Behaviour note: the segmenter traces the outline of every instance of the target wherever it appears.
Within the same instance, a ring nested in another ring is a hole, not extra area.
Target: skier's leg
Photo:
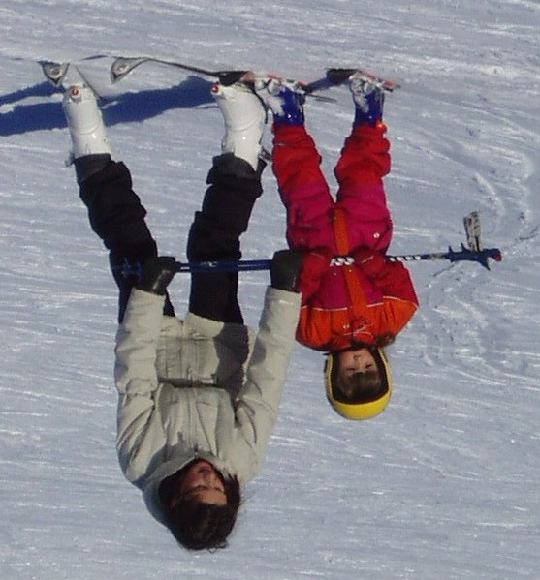
[[[274,79],[257,83],[257,93],[273,113],[273,147],[272,154],[273,170],[277,180],[280,196],[287,211],[287,241],[292,248],[310,248],[333,245],[333,237],[330,219],[333,202],[328,185],[320,167],[321,158],[313,140],[304,128],[303,95],[293,86]]]
[[[355,116],[351,133],[345,140],[338,163],[335,168],[335,174],[339,187],[337,194],[337,204],[345,210],[345,216],[348,226],[349,244],[351,248],[362,246],[381,251],[385,251],[390,243],[392,232],[392,222],[386,199],[382,178],[390,171],[390,143],[385,136],[386,128],[382,121],[384,90],[379,86],[369,82],[362,77],[352,76],[349,82],[355,108]]]
[[[266,114],[261,102],[255,94],[241,83],[228,87],[215,85],[213,93],[225,119],[225,136],[222,142],[222,155],[215,158],[207,177],[208,186],[201,210],[197,212],[188,237],[187,256],[190,261],[227,260],[236,260],[241,258],[239,238],[241,234],[247,230],[249,219],[256,199],[262,194],[261,175],[264,165],[258,158]],[[207,272],[192,274],[189,311],[201,317],[218,321],[242,323],[243,321],[238,301],[238,272]]]
[[[157,256],[157,247],[144,221],[146,212],[139,198],[133,191],[130,173],[125,165],[111,161],[111,150],[107,140],[103,119],[94,95],[90,89],[81,83],[71,86],[64,95],[63,106],[71,136],[73,148],[72,152],[79,185],[80,197],[87,207],[90,225],[95,233],[102,239],[110,254],[110,261],[113,277],[119,289],[119,321],[121,321],[132,287],[137,283],[138,274],[123,274],[128,271],[137,272],[145,259]],[[165,311],[167,315],[175,315],[172,306],[167,296]]]

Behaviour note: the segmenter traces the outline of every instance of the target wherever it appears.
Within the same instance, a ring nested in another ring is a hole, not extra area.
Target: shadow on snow
[[[197,76],[190,76],[174,87],[123,93],[104,101],[103,113],[106,126],[112,126],[120,123],[139,122],[157,116],[170,109],[179,108],[190,108],[215,103],[209,91],[212,82]],[[16,105],[12,110],[0,114],[0,136],[4,137],[38,131],[66,128],[66,122],[60,102],[46,102],[23,105]],[[49,97],[62,91],[46,81],[0,97],[0,106],[11,105],[32,97]]]

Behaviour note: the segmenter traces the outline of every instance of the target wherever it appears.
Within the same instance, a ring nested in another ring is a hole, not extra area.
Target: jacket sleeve
[[[158,383],[155,365],[157,345],[161,326],[164,298],[141,290],[132,290],[123,321],[117,330],[115,356],[115,383],[119,394],[117,416],[117,435],[116,444],[119,462],[124,473],[129,480],[135,483],[147,472],[150,461],[158,461],[164,452],[165,442],[165,435],[160,417],[155,413],[154,396]]]
[[[417,304],[407,300],[401,300],[389,297],[384,299],[383,304],[375,307],[378,320],[378,327],[384,332],[388,332],[397,335],[412,317],[417,309]]]
[[[332,317],[330,311],[321,309],[315,309],[308,303],[302,306],[299,322],[296,335],[298,342],[307,348],[315,350],[328,350],[334,333],[332,331]]]
[[[302,293],[302,303],[305,304],[312,295],[316,293],[320,285],[321,279],[326,271],[329,269],[332,258],[332,252],[326,248],[320,248],[316,250],[302,255],[302,263],[298,286],[299,291]]]
[[[249,360],[246,379],[239,394],[236,417],[238,438],[236,444],[243,448],[237,450],[237,454],[245,453],[244,465],[256,465],[256,471],[260,467],[277,415],[291,354],[295,341],[295,333],[298,322],[301,298],[299,293],[268,288],[265,299],[265,303],[252,353]],[[254,455],[256,462],[247,460]],[[256,474],[248,473],[246,479]]]
[[[355,259],[367,277],[369,277],[386,298],[390,296],[411,302],[418,307],[418,300],[409,272],[401,262],[396,260],[388,260],[381,254],[377,252],[372,252],[366,249],[361,249],[353,253]]]

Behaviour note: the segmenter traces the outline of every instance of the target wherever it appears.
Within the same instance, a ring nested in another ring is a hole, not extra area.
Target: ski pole
[[[185,272],[196,273],[204,272],[245,271],[268,270],[270,267],[270,259],[254,259],[252,260],[224,260],[193,262],[176,262],[176,272],[185,273]]]
[[[224,271],[249,271],[268,270],[270,267],[270,259],[255,259],[251,260],[222,260],[198,262],[176,262],[176,271],[182,273],[189,272],[194,273]],[[390,260],[401,260],[408,261],[431,260],[446,259],[452,262],[459,261],[477,261],[489,270],[489,259],[500,261],[502,257],[499,249],[484,249],[480,251],[476,251],[465,249],[462,244],[460,251],[454,251],[450,246],[448,252],[400,255],[402,256],[386,256]],[[348,265],[354,261],[349,257],[343,263]]]
[[[461,251],[455,251],[450,246],[448,252],[409,255],[395,256],[387,256],[391,260],[401,260],[406,261],[423,260],[446,259],[452,262],[459,261],[476,261],[485,267],[490,270],[489,260],[502,261],[502,255],[499,249],[495,248],[478,250],[472,250],[466,249],[461,243]]]

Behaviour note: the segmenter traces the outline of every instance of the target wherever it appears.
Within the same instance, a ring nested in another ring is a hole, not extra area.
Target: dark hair
[[[394,333],[388,332],[389,333],[384,333],[373,338],[375,341],[374,346],[380,348],[384,348],[391,345],[395,342],[396,336]],[[372,348],[372,346],[367,346],[367,348]],[[358,343],[361,344],[363,343]]]
[[[227,500],[227,505],[217,505],[198,502],[190,500],[181,500],[165,513],[167,526],[179,544],[188,550],[213,550],[227,547],[228,543],[227,539],[235,525],[241,500],[239,483],[236,477],[224,477],[221,473],[217,472],[223,483]],[[176,476],[182,476],[192,464],[183,469]]]
[[[363,373],[358,372],[349,377],[341,377],[337,368],[336,368],[332,382],[333,386],[333,396],[336,401],[351,404],[372,402],[379,399],[388,389],[382,380],[378,370],[370,371]]]

